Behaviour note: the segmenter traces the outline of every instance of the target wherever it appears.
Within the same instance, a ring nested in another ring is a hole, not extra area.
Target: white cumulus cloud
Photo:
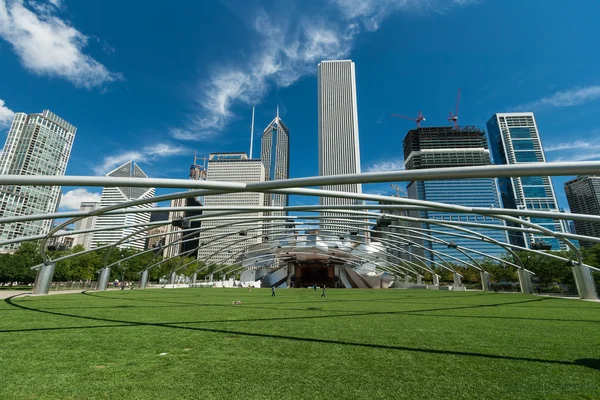
[[[600,99],[600,86],[596,85],[595,86],[579,87],[564,91],[559,91],[549,96],[544,97],[539,100],[517,106],[517,108],[525,110],[536,110],[550,108],[560,108],[581,105]]]
[[[404,170],[404,161],[401,159],[397,159],[393,160],[386,160],[378,161],[372,164],[367,167],[365,172],[378,172],[383,171],[400,170]]]
[[[39,1],[31,1],[27,3],[31,8],[26,7],[23,0],[0,0],[0,37],[10,43],[26,69],[38,75],[58,77],[68,80],[76,86],[89,89],[113,81],[122,79],[122,75],[111,72],[102,64],[83,52],[88,42],[88,37],[83,34],[64,20],[55,15],[55,9],[61,6],[61,0],[49,0],[50,4]]]
[[[100,202],[101,193],[88,192],[85,188],[78,188],[67,192],[62,195],[59,207],[62,210],[79,210],[81,202]]]
[[[9,127],[12,122],[12,120],[14,116],[14,112],[6,106],[4,100],[0,99],[0,129],[3,129]]]
[[[248,57],[238,65],[217,65],[199,85],[199,96],[196,100],[198,111],[184,127],[176,127],[171,130],[171,135],[177,139],[192,140],[212,139],[236,116],[232,109],[237,105],[251,106],[259,103],[272,87],[288,87],[304,76],[316,73],[316,64],[323,60],[347,58],[352,50],[357,35],[366,30],[376,30],[383,19],[395,11],[402,10],[434,9],[443,10],[451,6],[462,5],[474,2],[470,0],[330,0],[320,8],[321,14],[312,16],[304,12],[296,12],[292,18],[265,11],[258,12],[252,20],[252,26],[259,38]]]
[[[172,156],[182,154],[189,151],[186,147],[165,142],[143,147],[137,150],[129,151],[123,151],[117,154],[106,156],[103,161],[102,164],[93,169],[97,175],[103,175],[115,168],[131,160],[139,163],[140,162],[151,163],[158,160]]]

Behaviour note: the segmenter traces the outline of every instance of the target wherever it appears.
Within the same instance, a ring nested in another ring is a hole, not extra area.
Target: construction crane
[[[421,111],[419,111],[417,118],[413,118],[397,114],[391,114],[391,116],[402,119],[405,119],[415,121],[417,125],[417,128],[420,128],[420,124],[421,122],[426,120]]]
[[[458,119],[458,115],[460,100],[461,93],[461,89],[459,87],[456,101],[456,105],[455,114],[453,114],[451,110],[449,113],[450,117],[448,119],[448,123],[453,123],[455,128],[459,128]]]
[[[390,184],[390,186],[394,188],[396,192],[396,196],[394,197],[403,197],[401,196],[400,196],[400,192],[402,192],[407,195],[405,196],[408,197],[408,194],[406,190],[400,186],[395,184]]]

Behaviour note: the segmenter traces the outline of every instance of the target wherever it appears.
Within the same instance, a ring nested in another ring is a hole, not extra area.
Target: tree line
[[[34,283],[37,271],[30,268],[43,263],[38,243],[32,242],[25,242],[12,254],[0,254],[0,284],[7,284],[15,282],[26,285]],[[110,280],[131,281],[138,281],[143,270],[163,260],[161,252],[151,252],[140,254],[126,261],[119,261],[142,252],[140,250],[129,248],[115,248],[109,253],[107,265],[119,262],[119,264],[111,267]],[[53,281],[93,281],[97,280],[99,270],[103,268],[107,249],[97,250],[57,262],[53,277]],[[199,280],[203,279],[213,272],[222,269],[218,272],[219,278],[224,272],[228,277],[236,267],[232,266],[211,265],[207,266],[202,261],[194,262],[195,258],[189,257],[181,258],[177,257],[168,260],[149,270],[149,281],[158,281],[162,278],[168,278],[171,272],[176,270],[179,275],[191,276],[197,269],[201,269],[197,276]],[[50,259],[57,259],[64,256],[80,253],[85,250],[83,246],[78,245],[68,250],[58,250],[46,251]],[[180,268],[187,263],[191,263],[187,267]]]
[[[533,253],[525,252],[515,252],[522,262],[520,262],[511,254],[505,255],[505,260],[524,267],[534,273],[533,282],[548,290],[560,284],[574,287],[574,280],[570,263]],[[15,282],[26,284],[33,284],[37,272],[30,267],[43,263],[37,242],[24,242],[14,254],[0,254],[0,285]],[[103,268],[107,249],[101,249],[57,262],[53,281],[97,281],[98,271]],[[229,277],[235,274],[239,280],[238,266],[212,265],[207,266],[201,261],[197,262],[191,257],[181,258],[175,257],[149,270],[149,281],[156,281],[169,276],[171,272],[176,270],[179,275],[191,276],[200,267],[197,277],[200,281],[217,270],[217,279],[224,274]],[[144,269],[163,260],[162,253],[148,252],[124,261],[111,268],[110,280],[137,281]],[[489,258],[479,262],[484,269],[491,274],[490,280],[493,284],[508,287],[518,282],[517,269]],[[447,264],[461,274],[463,283],[475,285],[480,284],[479,270],[449,263]],[[108,265],[140,253],[138,249],[124,248],[114,248],[108,256]],[[600,267],[600,244],[590,248],[582,249],[585,264]],[[78,245],[63,251],[56,250],[46,252],[52,260],[64,256],[84,252],[83,246]],[[453,282],[453,272],[443,269],[437,269],[441,282]],[[567,251],[553,251],[547,252],[567,258],[574,255]],[[600,273],[594,273],[596,283],[600,285]],[[432,281],[430,274],[425,274],[425,280]],[[180,267],[189,263],[187,267]]]
[[[572,291],[576,291],[571,263],[551,258],[540,254],[520,251],[515,252],[516,256],[508,253],[504,256],[505,260],[518,265],[522,264],[524,268],[534,273],[532,281],[546,291],[560,291],[560,285],[567,285]],[[508,289],[519,281],[516,268],[489,258],[478,262],[490,275],[490,282],[501,289]],[[451,263],[446,263],[461,274],[463,283],[475,285],[480,285],[481,278],[478,270]],[[600,267],[600,243],[590,248],[581,249],[584,263],[596,267]],[[441,282],[453,282],[453,273],[445,269],[438,272]],[[575,260],[574,254],[569,251],[548,251],[547,253]],[[600,286],[600,273],[596,272],[593,275],[597,286]],[[425,280],[431,280],[430,275],[426,275]]]

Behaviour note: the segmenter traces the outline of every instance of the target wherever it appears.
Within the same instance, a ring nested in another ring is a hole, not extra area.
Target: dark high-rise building
[[[265,168],[265,180],[280,180],[289,178],[289,129],[283,122],[279,116],[279,110],[278,107],[276,116],[264,130],[261,142],[261,159]],[[273,193],[271,194],[265,194],[265,201],[267,206],[279,206],[284,207],[289,205],[288,196],[285,194]],[[270,215],[287,215],[287,212],[271,212]]]
[[[567,200],[572,213],[600,216],[600,176],[580,176],[575,179],[569,181],[564,184]],[[600,238],[600,222],[580,221],[578,220],[574,222],[575,234]],[[581,246],[586,247],[590,247],[597,243],[581,240],[580,241]]]
[[[452,127],[421,127],[408,132],[403,143],[406,169],[418,169],[490,165],[491,159],[484,131],[471,127],[456,128]],[[499,198],[496,180],[489,178],[460,179],[419,181],[410,182],[407,188],[409,198],[470,207],[499,207]],[[501,256],[505,252],[502,247],[487,242],[451,236],[443,233],[455,231],[448,227],[425,223],[415,225],[424,229],[433,229],[440,232],[432,233],[434,237],[482,252],[488,255]],[[413,217],[439,220],[471,222],[492,225],[504,225],[503,221],[486,216],[438,211],[413,211],[408,214]],[[446,245],[423,239],[413,240],[428,249],[443,252],[465,261],[470,262],[469,258],[458,250],[448,249]],[[469,228],[505,244],[508,239],[505,231],[499,229]],[[436,257],[434,253],[414,248],[414,252],[432,259]],[[471,253],[474,258],[482,258],[483,256]]]

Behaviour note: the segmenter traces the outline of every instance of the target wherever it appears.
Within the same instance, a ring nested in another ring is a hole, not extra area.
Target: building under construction
[[[408,132],[403,143],[406,170],[415,169],[491,165],[491,157],[484,131],[474,127],[419,127]],[[409,198],[470,207],[500,207],[499,196],[495,180],[490,178],[474,178],[472,179],[458,179],[419,181],[410,182],[407,187]],[[459,246],[466,244],[466,240],[446,234],[452,231],[447,227],[438,224],[422,223],[413,223],[413,228],[422,229],[425,235],[430,234],[438,240],[428,240],[423,234],[415,234],[413,242],[417,244],[414,254],[435,261],[441,252],[449,253],[456,259],[467,261],[467,257],[459,251],[448,251],[446,243],[453,242]],[[503,225],[502,221],[486,216],[478,216],[442,211],[412,211],[408,214],[413,217],[443,221],[459,221],[492,225]],[[505,244],[508,239],[504,231],[491,228],[474,228],[473,230]],[[500,255],[505,251],[501,248],[488,242],[482,241],[477,243],[477,250],[485,254]],[[431,228],[436,233],[430,233]]]
[[[492,164],[485,132],[475,127],[462,127],[458,128],[446,126],[444,127],[421,127],[409,131],[403,142],[405,169],[417,169],[447,167],[455,167]]]

